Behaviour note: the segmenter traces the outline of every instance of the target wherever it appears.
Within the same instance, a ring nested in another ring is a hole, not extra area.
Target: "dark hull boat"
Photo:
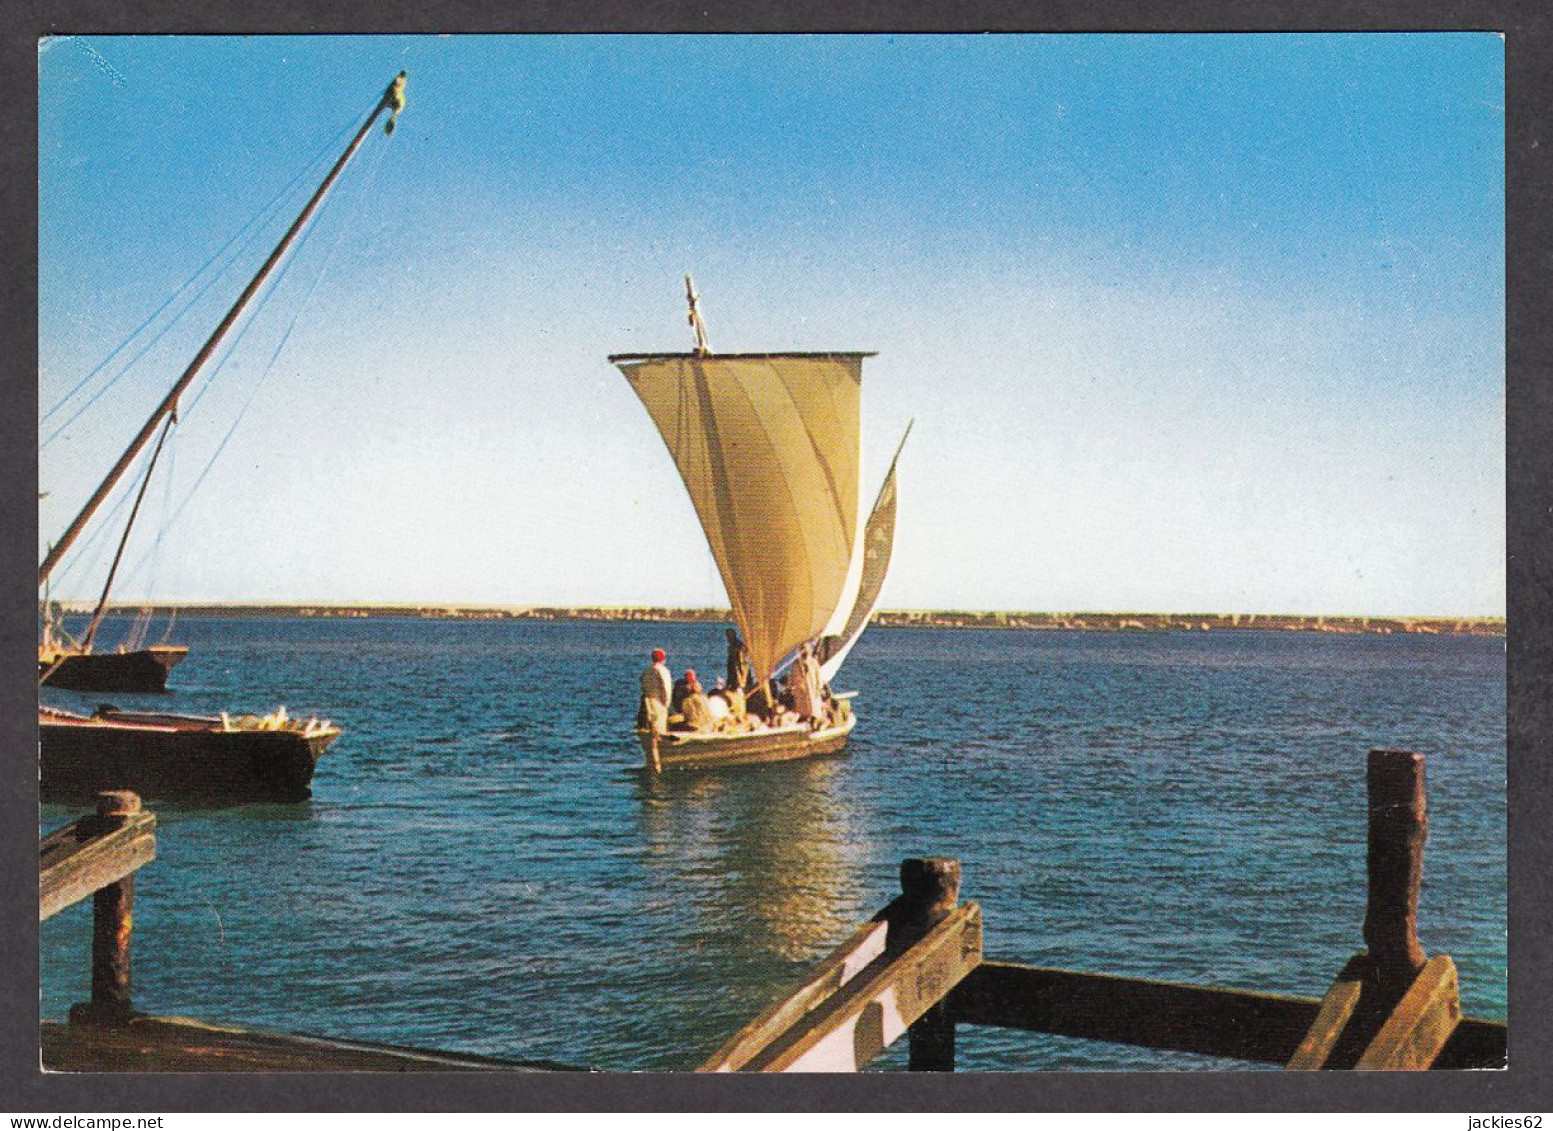
[[[130,789],[150,799],[228,804],[260,801],[293,802],[307,799],[317,761],[341,731],[326,722],[287,720],[283,713],[263,718],[127,712],[104,706],[91,717],[46,707],[39,710],[40,792],[44,801],[81,804],[107,789]]]
[[[40,685],[69,690],[137,693],[166,691],[168,672],[187,657],[188,647],[175,645],[155,645],[137,651],[103,652],[58,651],[51,654],[40,649],[38,675]]]

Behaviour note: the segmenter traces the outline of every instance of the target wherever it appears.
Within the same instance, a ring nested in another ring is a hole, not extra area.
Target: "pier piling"
[[[1438,1061],[1462,1021],[1456,967],[1447,955],[1429,961],[1417,937],[1417,909],[1427,828],[1424,758],[1420,753],[1375,748],[1368,758],[1367,906],[1362,932],[1367,949],[1347,962],[1322,1001],[1319,1014],[1286,1066],[1292,1070],[1342,1069],[1401,1070],[1427,1068]]]
[[[111,1025],[125,1022],[132,1016],[131,987],[131,940],[133,923],[134,873],[130,873],[99,888],[93,895],[93,913],[91,991],[91,1001],[71,1007],[70,1018],[73,1023]],[[96,814],[89,827],[94,836],[102,836],[126,828],[141,811],[141,798],[131,790],[101,791],[97,798]]]
[[[1406,987],[1424,966],[1427,958],[1417,936],[1417,914],[1427,827],[1424,756],[1408,751],[1379,749],[1370,751],[1367,773],[1368,805],[1368,898],[1363,930],[1374,977],[1379,983]]]
[[[948,858],[908,858],[902,862],[900,870],[902,897],[890,908],[886,947],[891,950],[905,950],[958,907],[961,872],[960,861]],[[955,1026],[945,1001],[941,997],[908,1030],[909,1054],[908,1066],[910,1071],[953,1071],[955,1058]]]

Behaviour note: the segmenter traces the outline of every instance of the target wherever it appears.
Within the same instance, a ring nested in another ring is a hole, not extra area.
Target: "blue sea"
[[[1233,632],[1119,633],[870,629],[836,684],[857,692],[858,726],[845,759],[644,780],[632,731],[638,675],[652,646],[666,647],[674,669],[721,670],[722,626],[575,622],[187,618],[173,636],[192,647],[167,696],[111,696],[116,704],[198,712],[286,710],[330,718],[345,731],[320,764],[310,803],[211,810],[159,805],[158,859],[138,875],[132,978],[137,1009],[225,1023],[621,1070],[690,1069],[897,892],[902,857],[949,855],[963,862],[962,898],[982,903],[989,958],[1317,997],[1363,941],[1366,751],[1378,746],[1426,753],[1430,814],[1419,932],[1426,950],[1455,958],[1467,1014],[1503,1020],[1506,1000],[1505,640],[1497,638]],[[957,1065],[964,1070],[1225,1069],[1249,1064],[998,1030],[960,1027]],[[89,995],[89,901],[42,924],[42,1015],[55,1019]],[[48,703],[87,708],[108,696],[47,692]],[[904,1067],[904,1041],[875,1065]],[[45,831],[75,814],[46,806]]]

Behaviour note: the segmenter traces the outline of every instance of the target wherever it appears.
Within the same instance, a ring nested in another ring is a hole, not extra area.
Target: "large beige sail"
[[[784,654],[822,634],[843,596],[857,534],[861,361],[867,354],[652,355],[612,357],[652,416],[678,468],[699,517],[758,678],[768,678]]]

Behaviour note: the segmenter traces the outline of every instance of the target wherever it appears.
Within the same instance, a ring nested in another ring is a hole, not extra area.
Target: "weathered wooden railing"
[[[91,895],[93,900],[91,1000],[71,1008],[72,1022],[118,1025],[131,1016],[130,958],[135,872],[155,857],[155,815],[142,810],[139,796],[126,790],[99,793],[97,811],[45,837],[40,843],[39,922]]]
[[[1506,1025],[1462,1017],[1455,967],[1448,955],[1427,958],[1416,936],[1416,916],[1427,822],[1422,756],[1378,749],[1369,758],[1368,905],[1362,932],[1367,949],[1349,961],[1323,999],[1181,984],[983,960],[981,908],[959,904],[960,866],[954,859],[908,859],[901,867],[902,893],[826,958],[804,982],[733,1036],[700,1071],[856,1071],[905,1034],[911,1070],[954,1070],[957,1025],[993,1026],[1311,1069],[1495,1068],[1505,1063]],[[97,812],[49,835],[40,842],[40,920],[93,895],[92,1000],[72,1008],[69,1025],[43,1023],[44,1065],[65,1070],[517,1071],[568,1067],[213,1026],[195,1021],[144,1016],[131,1009],[129,965],[135,872],[155,857],[155,818],[132,792],[102,793]]]
[[[981,959],[981,915],[976,903],[958,907],[959,863],[943,859],[908,859],[901,867],[902,894],[836,949],[803,984],[732,1037],[700,1070],[707,1071],[856,1071],[908,1031],[912,1032],[912,1066],[931,1069],[953,1061],[953,1024],[944,1012],[943,998]]]
[[[975,903],[956,908],[960,866],[953,860],[906,860],[902,867],[902,895],[831,954],[804,983],[744,1028],[699,1068],[703,1071],[857,1070],[905,1032],[911,1070],[953,1070],[956,1025],[992,1026],[1281,1065],[1291,1069],[1498,1068],[1505,1063],[1506,1025],[1462,1017],[1455,968],[1448,955],[1427,959],[1416,936],[1416,914],[1427,826],[1422,755],[1378,749],[1369,755],[1368,905],[1362,934],[1368,949],[1349,961],[1323,999],[1189,985],[983,960],[980,913]]]

